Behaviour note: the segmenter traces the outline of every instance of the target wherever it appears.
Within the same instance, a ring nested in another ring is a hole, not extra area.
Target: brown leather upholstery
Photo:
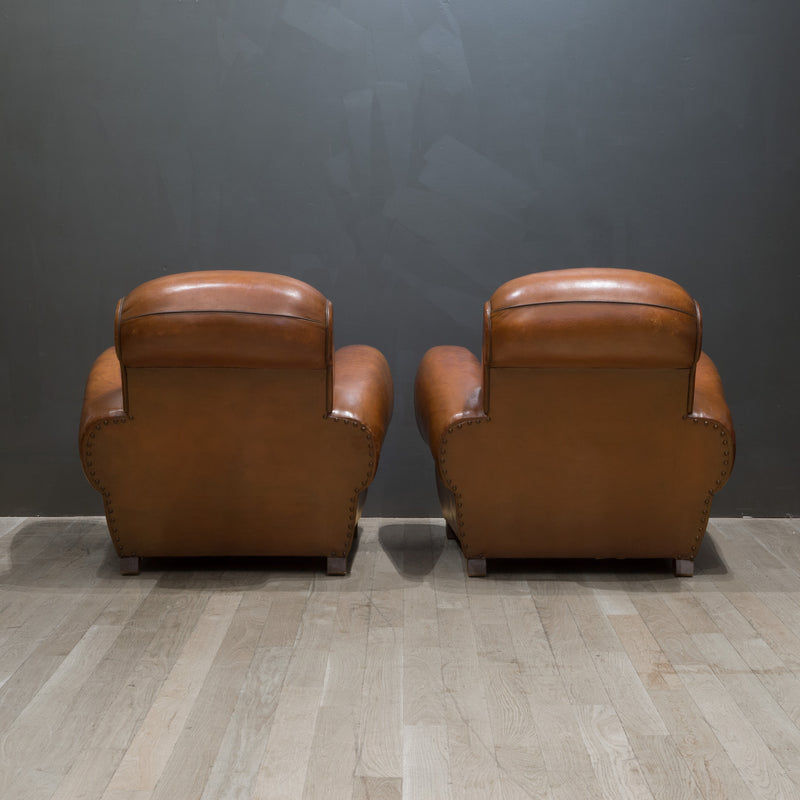
[[[482,363],[463,347],[436,347],[426,353],[417,373],[415,396],[418,425],[435,458],[437,483],[444,517],[478,572],[486,557],[671,557],[683,563],[694,559],[706,529],[712,498],[727,480],[734,461],[734,431],[717,370],[701,349],[700,308],[680,286],[664,278],[631,270],[577,269],[530,274],[498,288],[485,307]]]
[[[386,359],[374,348],[354,345],[333,352],[331,303],[309,285],[285,276],[254,272],[212,271],[166,276],[141,285],[117,304],[115,346],[99,356],[88,379],[80,428],[80,456],[88,479],[103,495],[109,529],[119,557],[234,555],[320,555],[339,571],[349,553],[367,488],[376,472],[382,442],[392,413],[392,382]]]

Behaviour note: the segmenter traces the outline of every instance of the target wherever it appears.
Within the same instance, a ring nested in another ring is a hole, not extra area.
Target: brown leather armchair
[[[343,574],[367,488],[376,473],[381,446],[392,412],[392,379],[383,354],[368,346],[348,346],[333,352],[332,303],[311,286],[289,277],[258,272],[212,271],[167,276],[142,284],[117,304],[115,346],[99,356],[88,378],[80,427],[80,454],[87,479],[103,496],[108,526],[124,574],[137,574],[142,556],[272,555],[326,556],[328,574]]]
[[[485,575],[487,558],[533,557],[674,558],[676,575],[690,576],[707,524],[713,495],[726,483],[734,462],[734,430],[717,369],[701,349],[700,308],[682,288],[670,280],[641,272],[611,269],[573,269],[532,274],[502,285],[485,305],[482,362],[462,347],[435,347],[426,353],[418,370],[415,393],[417,422],[435,460],[437,486],[449,537],[459,539],[471,575]]]

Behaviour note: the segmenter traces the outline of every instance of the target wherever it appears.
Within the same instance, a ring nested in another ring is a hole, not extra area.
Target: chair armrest
[[[393,409],[393,382],[388,364],[381,352],[372,347],[364,345],[353,345],[338,349],[334,356],[334,378],[331,416],[358,420],[369,430],[379,451],[391,418]]]
[[[415,384],[415,405],[417,422],[421,435],[427,442],[435,459],[437,460],[442,437],[449,426],[462,420],[483,417],[482,396],[483,375],[480,361],[467,348],[452,346],[440,346],[431,349],[425,354],[418,369]]]
[[[122,380],[120,366],[114,347],[103,352],[96,360],[89,374],[84,396],[80,425],[80,438],[94,425],[107,419],[126,417],[123,402]]]
[[[703,351],[698,361],[696,367],[693,403],[691,417],[712,420],[722,426],[728,432],[731,442],[731,453],[735,451],[735,434],[731,414],[725,399],[720,377],[712,360]]]
[[[96,360],[90,372],[85,389],[79,432],[79,444],[81,461],[88,478],[86,459],[88,455],[86,441],[95,426],[116,419],[126,419],[127,415],[124,408],[121,369],[114,347],[103,352]]]

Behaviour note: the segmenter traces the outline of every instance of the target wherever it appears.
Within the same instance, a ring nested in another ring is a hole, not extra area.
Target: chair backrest
[[[485,306],[483,338],[484,404],[486,413],[490,413],[493,394],[499,390],[499,383],[514,385],[512,375],[519,370],[553,371],[640,370],[659,374],[658,383],[666,379],[683,387],[684,413],[690,410],[695,365],[700,354],[702,331],[700,311],[694,300],[677,284],[665,278],[637,271],[616,269],[572,269],[531,274],[511,281],[497,289]],[[504,381],[496,380],[502,373]]]
[[[177,377],[194,368],[210,369],[209,380],[219,380],[218,369],[245,369],[284,370],[290,383],[294,372],[315,373],[323,392],[319,400],[330,411],[332,383],[331,374],[333,360],[332,305],[322,294],[307,284],[291,277],[268,273],[219,270],[169,275],[144,283],[118,302],[116,313],[115,344],[122,371],[125,408],[137,401],[130,394],[147,385],[151,377],[158,374],[158,385],[164,384],[164,370],[174,370]]]

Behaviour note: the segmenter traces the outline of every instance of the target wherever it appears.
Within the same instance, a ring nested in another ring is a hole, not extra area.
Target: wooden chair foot
[[[140,571],[141,560],[139,556],[120,557],[120,575],[138,575]]]
[[[487,573],[486,559],[484,558],[467,559],[467,572],[469,577],[485,577]]]
[[[327,557],[327,575],[347,575],[347,561],[346,557]]]
[[[692,577],[694,574],[694,560],[680,559],[676,558],[674,561],[674,573],[676,577]]]
[[[458,539],[457,535],[454,530],[449,523],[446,523],[446,538],[449,540],[456,540]]]

